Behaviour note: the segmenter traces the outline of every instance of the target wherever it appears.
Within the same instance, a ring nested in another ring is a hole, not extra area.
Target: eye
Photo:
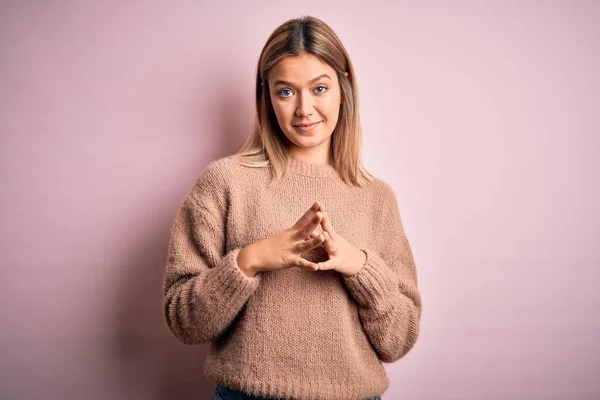
[[[277,92],[278,96],[286,98],[291,96],[292,91],[289,89],[282,89]],[[321,94],[327,91],[329,89],[325,86],[321,85],[315,88],[317,94]],[[285,94],[285,92],[290,92],[289,96]],[[318,90],[321,89],[323,90]]]
[[[291,90],[289,89],[283,89],[279,91],[278,90],[278,95],[281,97],[288,97],[290,96],[282,95],[283,92],[291,92]]]

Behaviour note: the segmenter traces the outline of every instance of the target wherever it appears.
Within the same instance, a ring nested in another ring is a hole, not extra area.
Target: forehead
[[[268,74],[268,80],[272,82],[279,79],[298,84],[304,84],[316,77],[323,74],[329,75],[332,79],[336,80],[336,74],[334,69],[320,60],[315,56],[309,53],[304,53],[297,56],[289,56],[284,58],[274,65]]]

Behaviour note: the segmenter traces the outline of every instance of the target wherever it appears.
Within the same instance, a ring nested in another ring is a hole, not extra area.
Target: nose
[[[299,117],[307,117],[313,114],[313,97],[309,94],[301,93],[298,97],[298,101],[299,103],[296,110],[296,115]]]

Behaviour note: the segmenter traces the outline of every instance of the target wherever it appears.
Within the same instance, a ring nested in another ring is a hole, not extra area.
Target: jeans
[[[212,400],[274,400],[273,398],[269,398],[260,396],[253,396],[241,391],[236,390],[223,385],[219,384],[216,389],[215,394]],[[375,396],[364,399],[365,400],[382,400],[381,396]]]

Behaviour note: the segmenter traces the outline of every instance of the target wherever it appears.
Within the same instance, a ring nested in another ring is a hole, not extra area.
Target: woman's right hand
[[[311,238],[311,234],[321,223],[323,217],[320,204],[316,201],[293,226],[284,230],[277,234],[245,247],[238,253],[237,260],[239,266],[246,275],[253,277],[259,272],[264,271],[278,270],[293,267],[303,267],[313,271],[318,270],[318,265],[301,257],[302,254],[324,243],[323,233]]]

